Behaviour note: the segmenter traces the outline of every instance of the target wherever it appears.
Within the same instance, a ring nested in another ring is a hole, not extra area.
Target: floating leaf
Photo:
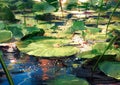
[[[37,4],[33,5],[33,10],[36,11],[36,14],[42,14],[54,12],[56,10],[55,7],[54,8],[51,4],[50,6],[47,2],[41,2],[39,3],[35,3]]]
[[[81,30],[85,30],[86,29],[83,21],[74,21],[72,26],[66,31],[69,33],[74,33],[76,31]]]
[[[60,76],[57,76],[59,77],[55,78],[56,79],[52,81],[47,85],[89,85],[89,84],[86,80],[78,78],[73,75],[64,75]]]
[[[92,27],[87,29],[87,30],[91,32],[90,33],[94,34],[100,32],[102,30],[98,28],[94,28]]]
[[[4,42],[10,40],[12,37],[12,33],[10,31],[4,30],[0,30],[0,42]]]
[[[18,43],[17,44],[18,49],[22,52],[26,53],[30,55],[38,56],[43,57],[65,57],[70,56],[75,54],[79,51],[76,47],[70,46],[64,46],[64,44],[66,44],[70,42],[70,40],[64,39],[48,38],[50,37],[46,38],[48,37],[33,37],[35,38],[28,39],[24,41],[22,41]]]
[[[120,80],[120,62],[114,62],[106,61],[99,64],[99,66],[100,70],[105,73],[105,74],[109,76]]]
[[[97,50],[95,49],[91,49],[93,50],[86,51],[81,53],[76,56],[79,58],[92,58],[96,56],[98,54],[99,54]]]
[[[13,36],[15,39],[19,39],[23,37],[24,34],[22,32],[22,25],[18,24],[12,24],[8,26],[7,25],[7,29],[12,32]]]

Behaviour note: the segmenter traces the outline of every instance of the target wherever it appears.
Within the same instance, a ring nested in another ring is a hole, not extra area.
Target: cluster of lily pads
[[[86,25],[89,24],[96,24],[96,23],[98,20],[92,18],[86,19],[85,22],[84,22],[80,20],[73,20],[71,26],[67,27],[68,26],[64,27],[67,29],[63,30],[58,29],[61,27],[56,26],[55,23],[49,22],[51,23],[41,23],[35,26],[28,26],[28,27],[22,24],[14,24],[6,25],[2,22],[0,22],[0,43],[8,42],[10,40],[14,38],[17,42],[16,44],[18,49],[23,53],[24,53],[38,57],[52,58],[53,57],[57,59],[57,58],[61,58],[68,57],[72,55],[74,55],[78,58],[91,59],[91,60],[97,57],[98,60],[104,58],[104,55],[117,55],[115,56],[113,61],[105,60],[100,62],[98,61],[96,65],[98,66],[98,68],[108,76],[112,77],[119,80],[120,78],[120,68],[119,70],[120,62],[120,49],[119,47],[115,48],[114,44],[115,40],[120,36],[117,36],[117,38],[113,38],[110,42],[106,42],[106,39],[110,37],[107,36],[107,38],[104,32],[103,33],[104,29],[103,28],[98,26],[99,27],[90,27]],[[79,83],[82,81],[83,84],[80,85],[87,85],[89,84],[85,81],[77,78],[73,76],[64,76],[65,79],[69,79],[66,81],[65,81],[60,77],[55,81],[51,81],[54,82],[54,85],[61,85],[67,84],[72,85],[78,83]],[[46,2],[42,2],[42,3],[34,5],[33,9],[34,9],[36,15],[41,15],[46,13],[50,13],[52,11],[56,11],[54,10],[56,9]],[[82,43],[73,43],[70,37],[76,33],[78,33],[80,37],[84,40],[91,49],[89,50],[81,51],[82,48],[85,48],[83,47],[76,47]],[[119,25],[118,26],[114,25],[110,25],[108,29],[109,29],[109,33],[107,34],[111,34],[112,31],[117,29],[118,31]],[[102,25],[108,22],[109,21],[108,19],[100,18],[98,24]],[[114,37],[114,35],[111,36]],[[72,80],[71,81],[71,82],[68,81]],[[58,81],[63,81],[61,82]],[[59,82],[60,84],[57,83]],[[52,85],[53,85],[53,84],[49,84]],[[68,36],[69,34],[69,38]]]

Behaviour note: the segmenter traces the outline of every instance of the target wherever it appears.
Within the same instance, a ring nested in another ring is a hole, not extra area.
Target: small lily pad
[[[106,74],[107,75],[116,79],[119,79],[120,81],[120,62],[115,62],[105,61],[99,64],[99,66],[100,70]]]
[[[64,75],[60,76],[56,78],[54,78],[56,79],[52,81],[47,85],[89,85],[89,84],[86,80],[78,78],[73,75]]]
[[[4,42],[10,40],[12,37],[12,33],[9,31],[5,30],[1,30],[0,33],[0,42]]]

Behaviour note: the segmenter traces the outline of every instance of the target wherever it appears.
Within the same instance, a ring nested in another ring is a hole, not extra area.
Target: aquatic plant
[[[100,70],[106,74],[106,75],[114,78],[120,80],[120,67],[119,69],[120,65],[120,62],[112,61],[105,61],[101,63],[99,63],[98,67],[99,65]]]
[[[57,58],[64,57],[68,57],[72,55],[75,55],[79,50],[75,47],[67,45],[69,46],[66,45],[69,44],[71,41],[67,39],[59,39],[50,37],[46,37],[42,36],[43,37],[35,37],[28,39],[27,40],[18,42],[17,45],[18,49],[22,52],[27,54],[32,55],[39,57],[49,57],[47,58],[55,57],[59,57]]]
[[[12,32],[10,31],[4,30],[0,30],[0,42],[4,42],[10,40],[12,37]]]
[[[14,83],[10,74],[5,63],[4,64],[4,60],[2,58],[2,52],[0,50],[0,62],[5,73],[10,85],[14,85]]]
[[[66,84],[71,85],[79,85],[77,84],[84,85],[89,85],[89,83],[85,80],[81,78],[78,78],[73,75],[61,75],[63,76],[59,76],[54,80],[50,81],[48,85],[68,85]]]
[[[111,14],[111,15],[107,24],[106,31],[106,36],[107,34],[109,25],[113,15],[116,10],[119,6],[120,4],[120,0],[119,0]]]

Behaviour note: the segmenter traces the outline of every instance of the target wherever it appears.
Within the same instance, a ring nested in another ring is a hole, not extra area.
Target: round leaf
[[[106,61],[99,64],[99,66],[100,70],[105,73],[105,74],[109,76],[120,80],[120,62],[112,62]]]
[[[80,79],[78,78],[73,75],[64,75],[60,76],[56,78],[54,78],[56,79],[52,81],[47,85],[89,85],[89,84],[86,80],[82,79]]]
[[[12,33],[9,31],[5,30],[1,30],[0,33],[0,42],[4,42],[10,40],[12,37]]]
[[[63,57],[67,56],[65,57],[70,56],[75,54],[79,51],[78,50],[76,47],[70,46],[64,46],[64,45],[69,43],[70,41],[66,39],[58,39],[54,38],[40,37],[35,37],[24,41],[22,41],[18,43],[17,44],[18,49],[22,52],[26,53],[30,55],[38,56],[43,57]]]

